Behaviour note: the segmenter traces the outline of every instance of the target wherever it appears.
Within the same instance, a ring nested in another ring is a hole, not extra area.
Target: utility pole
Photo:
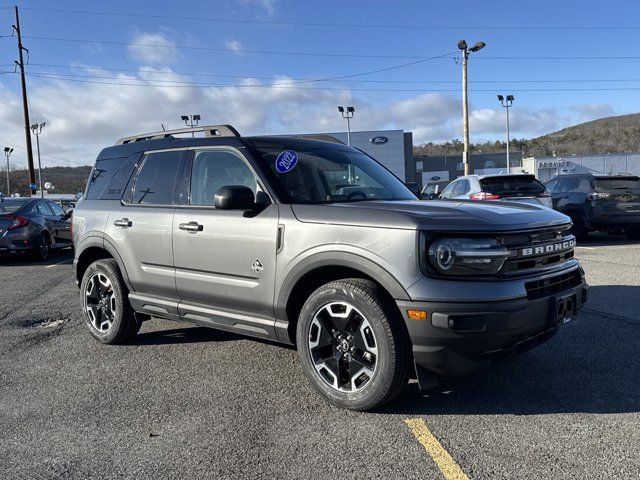
[[[35,178],[32,145],[30,130],[29,111],[28,106],[26,86],[24,66],[23,51],[29,51],[22,44],[21,32],[19,18],[18,6],[15,6],[15,12],[16,22],[13,28],[17,36],[18,54],[19,60],[15,62],[20,69],[22,96],[23,109],[25,130],[27,158],[28,164],[29,180],[30,184],[35,183]],[[32,190],[32,194],[34,194],[36,190]]]
[[[36,137],[37,148],[38,164],[38,183],[40,190],[41,198],[44,198],[44,188],[42,182],[41,169],[41,161],[39,140],[39,136],[42,132],[42,131],[46,124],[44,121],[43,123],[31,125],[31,129],[33,133]]]
[[[469,175],[469,124],[467,86],[467,67],[469,52],[476,52],[485,47],[487,45],[483,42],[477,42],[469,49],[465,40],[460,40],[458,43],[458,47],[462,53],[462,91],[463,113],[463,155],[464,175]]]
[[[4,152],[6,157],[7,163],[6,180],[7,186],[7,190],[6,195],[9,196],[10,194],[10,176],[9,172],[10,168],[10,156],[14,149],[10,147],[4,147]]]
[[[503,95],[498,95],[497,97],[501,104],[506,110],[506,128],[507,166],[507,173],[510,173],[510,130],[509,113],[509,109],[512,105],[514,100],[514,95],[506,95],[506,99]]]

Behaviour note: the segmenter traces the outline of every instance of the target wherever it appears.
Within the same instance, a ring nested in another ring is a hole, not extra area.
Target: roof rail
[[[116,145],[126,144],[141,141],[171,137],[178,134],[182,134],[198,132],[205,132],[205,136],[234,137],[240,137],[239,133],[232,125],[210,125],[208,126],[200,126],[170,130],[141,134],[122,138],[117,141]]]

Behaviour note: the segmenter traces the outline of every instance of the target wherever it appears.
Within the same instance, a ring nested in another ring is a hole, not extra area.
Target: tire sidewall
[[[81,300],[83,316],[86,325],[92,336],[101,342],[106,343],[112,343],[118,336],[121,331],[124,327],[125,313],[125,304],[126,298],[121,278],[118,271],[109,264],[101,261],[97,261],[90,265],[84,273],[81,284]],[[106,332],[101,332],[94,328],[89,320],[86,310],[86,286],[91,277],[99,273],[104,275],[110,280],[116,299],[116,303],[118,307],[111,328]]]
[[[39,260],[45,261],[49,258],[51,251],[51,247],[50,242],[47,236],[43,232],[40,236],[38,243],[38,249],[36,254]]]
[[[392,337],[388,327],[388,320],[357,291],[344,286],[338,286],[325,285],[314,292],[305,303],[301,311],[297,328],[297,344],[300,360],[306,375],[316,390],[330,402],[339,406],[352,409],[367,409],[369,404],[377,403],[377,399],[383,398],[386,394],[391,378],[395,373],[395,366],[390,363],[397,353],[394,349],[398,347],[388,340]],[[340,392],[328,385],[317,372],[311,358],[308,342],[308,337],[311,323],[316,313],[324,306],[333,302],[346,302],[358,310],[367,320],[375,336],[378,352],[376,369],[373,377],[363,389],[355,392]]]

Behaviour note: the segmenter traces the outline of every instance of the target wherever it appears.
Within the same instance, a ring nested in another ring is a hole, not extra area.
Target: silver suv
[[[304,372],[317,391],[331,403],[354,410],[369,410],[393,399],[413,375],[423,389],[435,386],[442,377],[467,375],[551,337],[586,301],[587,288],[581,267],[573,256],[575,242],[569,218],[558,212],[526,204],[461,201],[420,202],[393,173],[362,152],[339,143],[292,137],[241,137],[231,126],[213,126],[147,134],[123,139],[100,152],[82,200],[78,203],[73,216],[76,273],[87,327],[96,340],[110,344],[130,341],[147,318],[162,317],[296,345]],[[193,131],[204,131],[206,136],[191,138]]]

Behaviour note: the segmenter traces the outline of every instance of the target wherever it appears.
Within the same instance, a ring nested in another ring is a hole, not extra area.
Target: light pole
[[[507,158],[507,173],[510,173],[510,132],[509,113],[509,109],[512,105],[514,100],[514,95],[506,95],[506,99],[503,95],[497,95],[497,97],[503,107],[506,108],[506,136]]]
[[[181,116],[181,120],[185,122],[186,126],[193,128],[193,127],[198,125],[199,121],[201,120],[201,116],[198,114],[194,114],[192,115],[183,115]],[[194,132],[190,132],[192,133],[192,137],[195,138]]]
[[[462,89],[463,111],[463,140],[464,148],[463,155],[464,175],[469,175],[469,165],[468,161],[469,153],[469,123],[468,110],[467,87],[467,64],[469,52],[477,52],[486,46],[486,43],[480,41],[475,43],[472,47],[468,48],[465,40],[460,40],[458,43],[458,47],[462,53]]]
[[[7,196],[11,195],[10,194],[10,177],[9,173],[10,167],[10,156],[14,149],[9,147],[4,147],[4,152],[6,157],[7,163],[6,179],[7,185]]]
[[[353,106],[349,106],[345,107],[341,106],[338,106],[338,110],[341,114],[343,118],[347,120],[348,132],[347,141],[349,146],[351,146],[350,118],[353,118],[355,110]]]
[[[38,183],[40,190],[41,198],[44,198],[44,192],[42,183],[41,170],[41,159],[39,143],[39,136],[42,132],[42,131],[46,124],[45,122],[38,124],[32,124],[30,128],[31,128],[32,132],[36,137],[37,148],[38,164]]]

